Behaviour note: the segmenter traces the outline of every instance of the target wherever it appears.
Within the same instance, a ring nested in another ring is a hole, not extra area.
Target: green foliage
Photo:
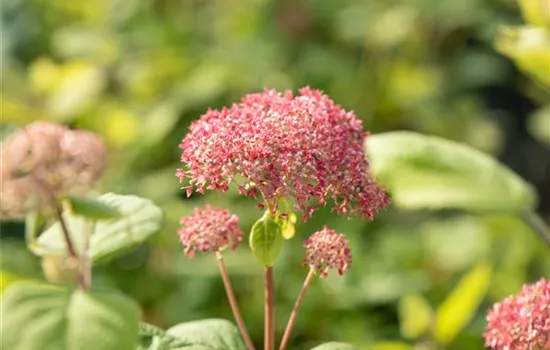
[[[406,339],[415,339],[420,337],[429,331],[433,322],[433,312],[430,306],[425,299],[418,295],[411,294],[400,299],[398,306],[401,332]]]
[[[281,222],[273,218],[267,213],[255,223],[252,227],[249,239],[250,246],[253,253],[260,263],[266,266],[273,266],[282,248],[284,241],[282,234],[283,226]]]
[[[314,350],[359,350],[360,348],[352,344],[340,342],[329,342],[317,346],[311,349]]]
[[[89,219],[96,220],[105,220],[114,219],[120,217],[121,213],[117,209],[112,206],[106,204],[105,202],[95,198],[80,198],[70,196],[68,200],[70,204],[71,213],[74,215],[79,215]]]
[[[64,217],[73,241],[78,252],[82,251],[89,236],[89,256],[94,264],[105,262],[133,248],[142,243],[154,233],[160,229],[163,218],[162,210],[149,200],[135,196],[108,193],[97,198],[98,202],[119,212],[121,216],[115,219],[93,222],[80,216],[64,213]],[[41,256],[50,255],[66,255],[66,249],[61,223],[56,223],[39,236],[37,244],[32,251]]]
[[[441,305],[437,308],[434,332],[434,336],[437,341],[442,344],[449,344],[472,319],[486,294],[491,281],[492,271],[491,266],[486,263],[480,263],[463,277],[453,291],[449,294]]]
[[[399,131],[372,135],[367,140],[367,151],[372,161],[372,169],[377,178],[385,185],[392,195],[394,204],[405,209],[418,209],[425,208],[432,209],[455,208],[484,213],[499,212],[514,214],[534,207],[536,200],[535,193],[527,182],[489,156],[466,145],[436,137],[410,132]]]
[[[2,337],[2,349],[11,350],[90,350],[94,349],[115,350],[133,350],[137,341],[140,311],[135,302],[116,292],[105,290],[94,290],[86,291],[66,289],[49,285],[39,284],[21,283],[12,284],[3,294],[2,307],[3,317],[1,325]]]

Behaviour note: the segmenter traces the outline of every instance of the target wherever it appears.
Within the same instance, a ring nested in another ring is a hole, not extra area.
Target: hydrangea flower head
[[[493,305],[487,316],[488,325],[484,334],[485,342],[486,346],[496,350],[541,350],[550,349],[550,281],[543,278],[536,283],[531,285],[525,285],[518,295],[508,297],[502,301]]]
[[[389,203],[388,198],[369,172],[369,164],[364,151],[364,141],[367,134],[363,129],[362,123],[353,112],[346,111],[321,92],[310,88],[302,88],[297,96],[288,91],[283,94],[273,90],[247,95],[237,104],[220,110],[209,110],[199,120],[194,122],[180,145],[182,152],[181,159],[187,170],[179,169],[177,175],[182,182],[189,177],[189,185],[186,189],[189,196],[195,187],[199,193],[204,193],[206,189],[226,191],[231,183],[237,184],[241,194],[259,200],[259,206],[277,210],[277,202],[282,199],[291,199],[294,204],[294,210],[302,213],[305,222],[320,205],[325,205],[328,198],[334,201],[333,210],[340,214],[353,215],[357,213],[371,220],[378,211]]]
[[[28,210],[38,208],[45,211],[49,204],[49,197],[67,194],[82,195],[86,193],[100,177],[106,165],[106,149],[101,139],[93,133],[81,130],[70,130],[65,126],[48,122],[35,122],[8,136],[2,144],[1,157],[2,161],[1,182],[1,212],[3,218],[22,218]]]
[[[327,277],[329,269],[336,269],[341,276],[350,268],[352,260],[351,253],[348,242],[343,234],[339,234],[325,226],[322,230],[316,232],[306,239],[303,244],[306,251],[306,256],[304,260],[304,265],[309,266],[319,272],[321,277]]]
[[[206,251],[216,252],[220,251],[228,247],[234,249],[241,243],[243,234],[239,227],[239,218],[228,211],[206,205],[204,209],[195,208],[191,216],[183,217],[179,220],[182,227],[178,232],[181,242],[184,246],[184,254],[191,258],[194,257],[196,251],[208,252]]]

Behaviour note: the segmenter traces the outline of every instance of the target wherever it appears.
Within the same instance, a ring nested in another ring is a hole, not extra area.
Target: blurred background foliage
[[[524,23],[517,3],[512,0],[340,0],[4,0],[2,6],[2,137],[23,124],[38,120],[51,120],[98,132],[109,142],[111,167],[98,192],[134,193],[152,199],[166,211],[165,228],[146,245],[95,271],[95,283],[117,286],[141,302],[145,321],[164,327],[192,319],[214,317],[232,319],[213,255],[184,259],[176,234],[179,217],[208,201],[239,214],[243,229],[248,230],[261,213],[253,203],[234,192],[185,198],[174,175],[180,163],[178,146],[190,123],[210,107],[218,108],[238,100],[243,94],[265,88],[294,89],[307,85],[323,90],[347,109],[353,109],[372,133],[404,128],[464,142],[498,158],[535,186],[540,196],[539,212],[550,220],[550,93],[541,83],[550,80],[549,24],[526,9],[527,19],[540,27],[513,28]],[[354,256],[353,270],[345,277],[314,281],[304,302],[291,349],[306,349],[323,341],[340,340],[377,350],[424,349],[483,349],[484,310],[492,303],[518,290],[523,283],[550,276],[549,252],[520,220],[510,216],[478,216],[449,210],[437,212],[405,212],[391,207],[372,222],[349,220],[321,211],[307,224],[298,224],[296,238],[288,242],[276,267],[277,321],[281,333],[306,271],[301,265],[301,239],[326,224],[349,235]],[[252,336],[260,345],[263,332],[262,275],[249,250],[244,247],[225,256]],[[41,277],[40,262],[24,249],[23,223],[2,223],[2,288],[12,280]],[[541,44],[543,49],[524,49]],[[434,337],[424,335],[432,328]]]

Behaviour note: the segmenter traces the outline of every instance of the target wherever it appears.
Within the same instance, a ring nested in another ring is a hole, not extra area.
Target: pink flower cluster
[[[242,194],[260,201],[260,206],[276,210],[279,199],[293,199],[295,210],[302,213],[305,222],[320,205],[325,205],[328,198],[334,201],[333,210],[340,214],[352,215],[357,213],[371,220],[378,211],[389,203],[387,196],[369,173],[369,164],[364,151],[364,141],[367,133],[363,131],[362,123],[353,112],[346,111],[334,103],[330,98],[319,91],[306,87],[296,97],[289,91],[282,94],[273,90],[247,95],[237,104],[221,110],[210,110],[194,123],[180,145],[182,151],[181,160],[188,170],[179,169],[177,175],[181,182],[190,177],[189,186],[185,187],[189,196],[195,186],[201,194],[207,189],[226,191],[231,183],[236,184]]]
[[[518,295],[509,297],[500,302],[495,304],[489,312],[487,316],[488,325],[484,336],[486,346],[496,350],[541,350],[550,349],[550,281],[543,278],[533,285],[525,285]]]
[[[204,252],[208,251],[215,252],[225,249],[227,247],[234,249],[238,246],[242,239],[243,234],[239,227],[239,218],[235,215],[230,214],[229,211],[216,208],[212,208],[207,204],[204,209],[195,208],[191,216],[180,218],[180,224],[184,226],[178,232],[181,243],[185,246],[184,253],[190,258],[194,257],[196,251],[200,251]]]
[[[316,232],[306,239],[303,244],[306,251],[306,256],[304,260],[304,265],[309,266],[319,272],[321,277],[327,277],[329,269],[336,269],[341,276],[349,269],[352,261],[351,253],[348,242],[344,234],[339,234],[325,226],[322,230]]]
[[[99,178],[106,166],[106,149],[104,143],[93,133],[81,130],[70,130],[64,126],[58,124],[46,122],[35,122],[10,135],[2,144],[1,157],[2,161],[1,178],[1,212],[3,218],[22,218],[30,208],[37,207],[45,211],[49,204],[49,197],[67,194],[82,195],[86,193]]]

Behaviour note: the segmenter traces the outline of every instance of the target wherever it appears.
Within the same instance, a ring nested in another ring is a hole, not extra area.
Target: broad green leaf
[[[282,226],[279,221],[275,220],[266,213],[263,217],[258,220],[252,227],[249,242],[252,251],[256,258],[265,266],[273,266],[282,248],[283,242],[284,240],[282,234]]]
[[[430,306],[425,299],[418,295],[413,294],[402,297],[399,302],[398,309],[400,324],[400,329],[403,336],[408,339],[416,339],[428,332],[432,324],[433,312]]]
[[[211,348],[200,345],[195,345],[190,342],[183,340],[181,340],[169,334],[164,330],[155,326],[141,322],[139,329],[139,338],[138,345],[136,350],[206,350]]]
[[[18,281],[22,280],[22,278],[8,271],[4,270],[0,270],[0,294],[2,294],[4,290],[6,290],[8,286]]]
[[[27,246],[32,250],[37,245],[36,240],[41,227],[45,224],[46,221],[44,217],[38,210],[34,210],[26,215],[25,220],[25,238]]]
[[[518,213],[527,208],[532,208],[536,202],[535,193],[531,186],[510,170],[489,156],[466,145],[441,138],[405,131],[399,131],[373,135],[367,138],[366,148],[371,161],[371,168],[376,177],[390,191],[394,203],[404,209],[431,209],[454,208],[477,212],[493,212]]]
[[[181,344],[185,343],[192,344],[192,350],[206,349],[221,350],[245,350],[246,348],[236,327],[229,321],[221,319],[207,319],[198,321],[188,322],[176,325],[168,329],[166,333],[176,339]]]
[[[455,288],[446,298],[437,310],[434,334],[435,339],[441,344],[449,344],[472,319],[486,294],[488,289],[492,274],[492,270],[490,265],[486,263],[480,263],[464,276]]]
[[[382,342],[377,342],[372,345],[372,346],[367,349],[369,350],[413,350],[413,348],[409,345],[405,343],[394,341],[380,341]]]
[[[2,306],[3,319],[1,324],[2,338],[1,349],[9,350],[134,350],[138,337],[138,332],[140,312],[136,303],[115,291],[101,290],[86,291],[66,289],[44,284],[17,283],[10,286],[3,295]]]
[[[162,210],[149,200],[135,196],[108,193],[97,198],[98,201],[117,210],[121,216],[116,219],[93,223],[79,216],[75,216],[68,213],[63,213],[76,250],[80,253],[84,247],[86,238],[89,233],[89,254],[94,264],[107,261],[135,247],[143,242],[153,234],[160,229],[163,218]],[[66,247],[60,223],[56,223],[43,233],[37,240],[38,246],[32,251],[41,256],[48,255],[66,255]]]
[[[311,349],[314,350],[360,350],[360,348],[352,344],[341,342],[326,342]]]
[[[71,208],[71,212],[75,215],[83,216],[87,218],[99,220],[107,220],[117,218],[121,216],[121,214],[117,209],[112,206],[106,204],[105,202],[95,198],[85,198],[69,197],[68,200],[70,204]]]

